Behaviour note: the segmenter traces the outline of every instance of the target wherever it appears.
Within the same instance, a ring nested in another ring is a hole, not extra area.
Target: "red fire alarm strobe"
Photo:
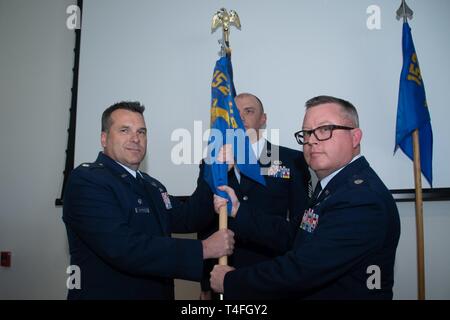
[[[1,260],[0,265],[3,267],[10,267],[11,265],[11,252],[7,251],[2,251],[0,255],[1,256]]]

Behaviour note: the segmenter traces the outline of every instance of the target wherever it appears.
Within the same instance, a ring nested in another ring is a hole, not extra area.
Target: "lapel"
[[[229,186],[234,189],[238,198],[241,198],[242,192],[240,184],[237,179],[235,172],[235,170],[234,168],[229,172],[228,177],[228,186]],[[241,175],[241,180],[243,176],[244,175]]]
[[[239,188],[242,192],[242,194],[247,194],[248,192],[252,187],[255,182],[254,182],[241,173],[240,183],[239,184]]]
[[[349,164],[343,169],[334,177],[333,177],[322,191],[318,199],[314,204],[319,203],[327,198],[334,193],[341,187],[347,184],[348,180],[350,179],[359,172],[363,169],[369,167],[369,164],[365,158],[366,157],[361,157]]]
[[[272,145],[267,139],[266,142],[259,158],[258,159],[258,164],[259,164],[261,168],[268,168],[270,167],[272,163],[271,159],[272,153]],[[280,159],[275,159],[278,160]]]
[[[271,165],[270,161],[267,161],[267,157],[269,160],[271,156],[271,146],[270,142],[266,140],[266,142],[263,149],[261,153],[261,157],[258,158],[258,163],[261,168],[268,167]],[[241,177],[239,185],[239,189],[241,190],[243,194],[246,194],[258,183],[248,178],[243,174],[241,172]]]
[[[168,224],[165,216],[164,215],[167,209],[166,208],[163,200],[162,199],[162,192],[165,190],[160,190],[156,183],[150,180],[146,175],[142,175],[144,182],[145,189],[147,193],[150,198],[150,205],[154,211],[158,218],[161,225],[166,232],[166,233],[170,233]]]
[[[165,229],[167,225],[163,222],[164,220],[160,214],[161,210],[158,210],[157,206],[161,201],[161,196],[159,193],[159,199],[155,193],[158,189],[151,186],[144,174],[143,176],[144,186],[140,185],[132,175],[115,161],[106,155],[102,152],[100,152],[96,161],[98,163],[103,165],[108,168],[119,181],[128,186],[135,193],[142,197],[147,199],[151,210],[157,215],[159,221],[162,227]]]
[[[146,193],[143,187],[137,183],[136,179],[126,170],[115,161],[106,155],[102,152],[100,152],[96,161],[98,163],[103,165],[109,169],[118,180],[125,184],[129,186],[133,191],[141,196],[145,197]]]

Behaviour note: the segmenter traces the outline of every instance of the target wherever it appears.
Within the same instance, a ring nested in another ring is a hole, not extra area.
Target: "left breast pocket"
[[[276,177],[267,176],[266,179],[266,183],[267,187],[266,189],[270,196],[281,197],[288,197],[289,192],[290,180]]]
[[[155,212],[148,206],[143,205],[141,206],[137,206],[130,209],[130,222],[129,224],[132,229],[136,231],[145,233],[150,234],[162,234],[161,228],[159,223]]]

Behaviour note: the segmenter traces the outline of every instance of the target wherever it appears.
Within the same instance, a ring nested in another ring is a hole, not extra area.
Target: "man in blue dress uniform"
[[[253,208],[255,214],[265,214],[274,215],[289,220],[303,214],[309,199],[310,174],[302,152],[273,144],[263,137],[263,132],[266,126],[267,118],[263,105],[259,98],[249,93],[241,93],[234,98],[252,147],[265,178],[266,187],[240,174],[236,166],[228,174],[228,185],[235,190],[238,200],[246,203]],[[236,268],[252,265],[276,257],[280,252],[259,244],[249,239],[242,239],[236,238],[235,250],[228,260],[228,264]],[[209,274],[216,261],[208,260],[205,263],[204,275],[201,284],[202,290],[201,299],[211,299],[209,280]],[[218,228],[217,218],[209,229],[199,234],[199,238],[210,234]]]
[[[212,193],[206,183],[201,178],[193,195],[182,205],[169,195],[165,187],[157,180],[138,170],[140,164],[146,154],[147,132],[143,116],[144,107],[136,102],[120,102],[106,109],[102,116],[101,142],[103,149],[94,163],[84,163],[73,171],[68,182],[64,198],[63,220],[66,225],[72,265],[78,266],[80,271],[80,288],[69,289],[68,299],[174,299],[173,278],[179,278],[199,281],[202,275],[203,259],[218,257],[231,254],[234,246],[233,233],[229,230],[220,230],[205,240],[177,239],[171,238],[171,233],[194,232],[208,224],[213,217],[205,208],[212,208]]]
[[[232,189],[226,186],[221,188],[228,192],[232,200],[234,220],[229,224],[239,237],[246,237],[285,251],[284,255],[252,267],[237,269],[227,266],[215,266],[211,274],[211,287],[218,292],[223,292],[226,299],[279,298],[302,299],[392,299],[395,255],[400,233],[399,215],[396,205],[389,191],[360,152],[360,143],[362,136],[355,107],[347,101],[329,96],[320,96],[307,101],[302,130],[296,133],[297,141],[304,146],[305,160],[319,178],[317,190],[309,207],[300,218],[289,223],[282,219],[266,215],[257,217],[246,203],[238,201]],[[227,202],[223,199],[215,196],[215,206],[217,210]]]

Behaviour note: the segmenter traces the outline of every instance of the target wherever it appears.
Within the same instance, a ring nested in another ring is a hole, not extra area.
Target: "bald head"
[[[264,114],[264,107],[260,99],[256,96],[250,93],[239,93],[235,98],[236,104],[238,103],[237,100],[243,100],[247,99],[251,101],[252,99],[254,105],[259,107],[261,114]]]
[[[252,143],[258,140],[261,136],[260,130],[265,128],[267,118],[264,112],[264,108],[262,103],[259,98],[252,94],[248,93],[241,93],[235,97],[235,101],[240,114],[240,117]]]

